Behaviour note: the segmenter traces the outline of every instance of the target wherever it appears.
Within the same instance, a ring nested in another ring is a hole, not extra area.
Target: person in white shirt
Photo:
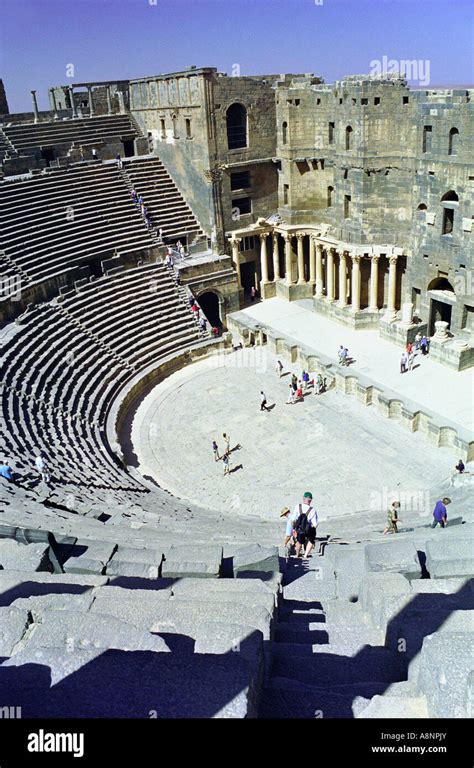
[[[312,492],[304,492],[303,501],[295,506],[293,514],[295,516],[296,546],[296,557],[299,557],[301,549],[305,547],[304,557],[308,558],[315,544],[318,519],[317,513],[315,509],[312,505]]]
[[[40,474],[42,479],[44,483],[49,483],[50,479],[50,473],[46,461],[42,455],[38,453],[35,458],[35,464],[36,468]]]

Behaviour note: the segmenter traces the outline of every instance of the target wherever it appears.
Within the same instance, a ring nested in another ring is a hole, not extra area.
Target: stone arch
[[[447,278],[443,277],[437,277],[432,280],[429,284],[427,290],[441,290],[448,291],[454,293],[454,288]]]
[[[225,318],[225,299],[222,293],[215,289],[206,288],[197,294],[197,299],[199,304],[211,327],[215,327],[222,328]]]
[[[349,151],[352,147],[352,142],[353,130],[352,126],[348,125],[345,130],[345,149]]]

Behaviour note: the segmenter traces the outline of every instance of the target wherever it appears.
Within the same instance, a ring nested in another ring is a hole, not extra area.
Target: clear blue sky
[[[431,86],[473,83],[474,0],[321,0],[284,0],[0,0],[0,76],[4,81],[11,111],[31,110],[30,89],[37,88],[40,108],[47,108],[47,87],[72,81],[66,77],[66,64],[74,64],[76,83],[90,80],[125,79],[182,69],[190,65],[213,66],[230,74],[235,63],[243,74],[294,72],[314,72],[330,82],[345,75],[370,72],[370,61],[383,59],[429,61]]]

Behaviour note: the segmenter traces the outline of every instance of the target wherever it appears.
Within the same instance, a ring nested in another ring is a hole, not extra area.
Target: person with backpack
[[[302,503],[297,504],[294,509],[294,526],[296,540],[295,551],[295,556],[299,559],[302,547],[305,547],[304,557],[308,558],[315,544],[318,518],[315,508],[312,505],[312,493],[308,491],[304,493]]]

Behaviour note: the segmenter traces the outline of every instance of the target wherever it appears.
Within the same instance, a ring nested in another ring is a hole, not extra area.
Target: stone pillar
[[[58,120],[59,118],[55,93],[54,89],[50,89],[51,98],[53,106],[53,118],[54,120]]]
[[[449,338],[447,331],[449,323],[445,321],[435,321],[435,333],[433,338],[440,342],[447,341]]]
[[[304,233],[297,233],[297,248],[298,270],[298,284],[305,284],[304,263],[304,258],[303,243]]]
[[[31,94],[32,98],[34,115],[34,121],[35,123],[39,122],[40,116],[39,118],[39,114],[36,96],[36,90],[31,90]]]
[[[396,299],[396,272],[397,256],[392,254],[389,259],[389,273],[388,296],[387,307],[385,315],[385,319],[391,323],[395,320],[397,315],[395,303]]]
[[[413,314],[414,304],[411,302],[407,302],[402,304],[402,312],[401,325],[409,328],[414,326],[413,319]]]
[[[331,302],[335,301],[334,300],[334,256],[335,248],[330,248],[327,252],[327,294],[326,299]]]
[[[73,86],[69,86],[69,94],[71,103],[72,115],[73,118],[77,118],[77,113],[76,106],[74,100]]]
[[[314,235],[309,235],[309,270],[310,272],[309,277],[309,281],[313,286],[316,282],[316,239]]]
[[[380,254],[372,254],[371,257],[370,290],[369,311],[374,312],[378,312],[378,263],[380,258]]]
[[[107,103],[108,115],[113,115],[112,104],[110,85],[109,84],[106,88]]]
[[[292,238],[289,234],[284,235],[285,249],[285,281],[287,285],[292,285],[292,246],[291,242]]]
[[[357,313],[360,309],[360,266],[361,256],[356,254],[350,254],[352,261],[352,297],[351,306],[352,312]]]
[[[316,246],[316,297],[320,299],[323,295],[323,268],[322,259],[323,245],[319,243]]]
[[[239,289],[242,289],[240,266],[240,255],[239,246],[242,238],[231,238],[232,254],[232,258],[237,275],[238,285]]]
[[[267,233],[263,234],[260,234],[260,239],[261,247],[260,251],[261,265],[261,279],[262,283],[268,283],[268,272],[267,251],[267,247],[266,243],[267,237]]]
[[[280,279],[279,251],[278,233],[273,233],[273,265],[274,279],[275,281]]]
[[[92,86],[87,86],[88,93],[89,111],[89,115],[90,117],[94,116],[94,110],[93,95]]]
[[[345,250],[341,250],[339,257],[339,276],[338,280],[339,284],[339,295],[338,306],[342,308],[346,306],[347,302],[347,288],[346,265]]]

